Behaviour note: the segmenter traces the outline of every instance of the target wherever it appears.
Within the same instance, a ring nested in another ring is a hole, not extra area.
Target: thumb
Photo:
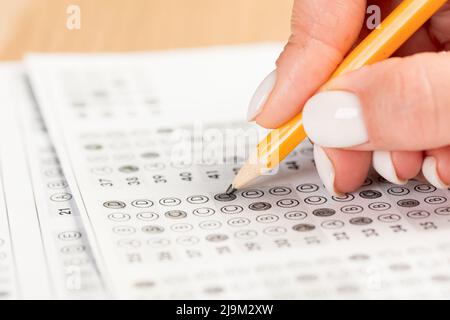
[[[442,147],[450,144],[450,52],[419,54],[405,58],[393,58],[336,78],[326,86],[326,90],[312,97],[305,106],[303,116],[305,130],[312,141],[326,147],[348,148],[358,146],[358,149],[369,150],[421,150]]]

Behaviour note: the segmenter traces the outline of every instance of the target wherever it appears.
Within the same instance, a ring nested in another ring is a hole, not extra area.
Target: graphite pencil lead
[[[230,184],[225,193],[228,195],[234,194],[234,193],[238,190],[234,188],[232,184]]]

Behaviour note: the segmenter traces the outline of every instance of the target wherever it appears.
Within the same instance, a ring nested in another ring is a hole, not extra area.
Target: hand
[[[422,172],[425,178],[437,188],[448,188],[450,183],[450,51],[450,8],[450,2],[445,5],[396,52],[395,57],[341,76],[328,83],[324,91],[312,97],[327,80],[352,47],[369,33],[365,26],[366,0],[295,0],[292,19],[292,35],[276,63],[277,69],[266,77],[257,90],[249,106],[248,119],[268,128],[278,127],[303,110],[304,127],[309,137],[314,143],[314,154],[317,170],[326,188],[333,194],[341,194],[354,191],[364,182],[372,162],[376,171],[387,180],[402,185]],[[369,3],[380,6],[383,19],[400,1],[376,0]]]

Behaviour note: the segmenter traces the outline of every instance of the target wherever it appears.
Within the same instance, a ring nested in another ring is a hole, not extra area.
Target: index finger
[[[330,1],[326,0],[295,0],[292,17],[292,33],[288,42],[277,61],[277,68],[272,77],[268,77],[266,82],[270,82],[272,86],[262,85],[255,94],[257,98],[268,94],[260,91],[273,89],[266,99],[253,99],[253,103],[250,107],[254,112],[250,112],[250,120],[254,120],[263,127],[272,128],[278,127],[300,112],[305,102],[330,76],[357,38],[364,20],[366,1],[362,0],[349,1],[345,0]]]

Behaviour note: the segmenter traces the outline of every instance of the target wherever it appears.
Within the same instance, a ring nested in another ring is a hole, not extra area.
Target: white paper
[[[425,296],[442,297],[449,294],[450,282],[446,245],[450,211],[447,191],[436,190],[430,185],[414,180],[406,186],[393,186],[373,174],[360,190],[343,198],[330,197],[322,186],[314,168],[310,143],[305,142],[284,161],[276,175],[264,177],[231,199],[221,196],[245,158],[240,154],[247,132],[255,133],[255,127],[243,121],[249,96],[263,76],[272,70],[280,46],[263,45],[243,47],[176,51],[149,54],[111,55],[32,55],[27,60],[28,70],[37,99],[84,223],[95,256],[105,281],[115,296],[122,298],[275,298],[336,297]],[[341,261],[340,267],[349,277],[328,276],[338,267],[333,261]],[[397,274],[400,268],[405,278],[413,278],[414,292]],[[441,263],[419,267],[429,256]],[[383,256],[383,252],[400,252],[391,257]],[[253,134],[247,142],[251,145],[257,140]],[[359,267],[354,261],[366,261]],[[366,281],[377,282],[372,288]],[[305,271],[309,276],[299,277]]]
[[[12,228],[11,233],[16,261],[16,269],[19,285],[19,294],[16,298],[36,298],[40,299],[57,298],[61,299],[100,298],[105,297],[102,284],[95,265],[91,256],[86,236],[82,227],[78,212],[54,151],[28,86],[23,68],[18,65],[0,65],[0,90],[2,97],[2,115],[1,119],[2,135],[2,164],[3,182],[5,190],[8,218]]]
[[[0,257],[0,299],[11,299],[18,298],[20,293],[17,277],[16,266],[12,246],[11,232],[10,227],[9,214],[4,197],[3,176],[0,185]]]

